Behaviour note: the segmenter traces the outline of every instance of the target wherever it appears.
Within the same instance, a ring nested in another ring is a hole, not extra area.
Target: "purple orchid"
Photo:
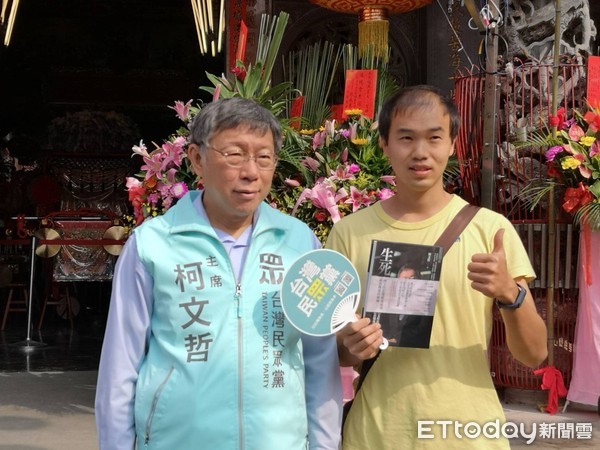
[[[554,161],[554,158],[560,153],[564,150],[562,146],[553,146],[546,151],[545,156],[547,161]]]

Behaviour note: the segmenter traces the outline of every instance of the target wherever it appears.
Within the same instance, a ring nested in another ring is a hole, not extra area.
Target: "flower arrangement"
[[[294,92],[292,82],[288,81],[271,86],[271,74],[288,18],[284,12],[274,19],[264,15],[261,21],[257,53],[254,65],[245,66],[242,61],[237,61],[230,79],[207,74],[214,87],[200,87],[215,99],[238,96],[254,99],[272,112],[281,121],[284,139],[268,200],[273,207],[299,218],[309,225],[321,241],[325,241],[333,224],[346,215],[394,195],[395,181],[390,165],[378,144],[379,137],[376,123],[364,116],[360,110],[345,110],[347,118],[341,123],[335,120],[325,120],[318,130],[297,130],[285,115]],[[171,207],[189,190],[201,187],[201,182],[193,172],[185,153],[190,123],[202,107],[178,101],[171,107],[184,124],[161,145],[154,144],[155,148],[150,153],[142,141],[133,147],[133,153],[143,159],[139,174],[126,180],[129,200],[133,207],[133,215],[124,219],[131,228],[148,219],[164,213]],[[385,77],[385,70],[378,88],[379,95],[392,93],[393,79]],[[451,160],[445,174],[445,182],[457,177],[459,173],[456,160]],[[329,109],[320,104],[314,107],[325,115]],[[320,81],[325,83],[329,76]]]
[[[572,215],[576,224],[587,224],[593,229],[600,230],[600,108],[589,107],[584,111],[572,110],[572,116],[568,119],[564,108],[558,109],[556,116],[551,116],[548,122],[551,127],[556,127],[557,133],[548,132],[544,135],[534,136],[533,143],[546,149],[544,155],[547,172],[547,178],[532,181],[523,192],[525,199],[533,209],[552,189],[557,188],[562,196],[561,206],[564,211]]]
[[[280,160],[268,200],[272,206],[297,217],[306,222],[323,242],[326,238],[332,225],[344,216],[394,194],[394,177],[383,153],[377,144],[378,136],[376,125],[357,110],[347,111],[348,119],[341,124],[334,120],[327,120],[319,130],[300,130],[296,143],[301,151],[300,163],[284,158]],[[131,229],[149,218],[163,214],[189,190],[201,187],[201,183],[193,172],[185,153],[189,131],[186,125],[180,128],[161,145],[154,144],[154,151],[149,151],[143,141],[132,147],[133,156],[142,158],[141,171],[132,177],[128,177],[126,185],[133,214],[124,218]],[[200,108],[192,106],[189,100],[186,104],[178,100],[171,108],[175,110],[177,117],[187,125]]]
[[[321,241],[325,241],[333,224],[346,215],[368,206],[378,201],[394,195],[395,179],[386,158],[378,145],[378,134],[376,124],[361,114],[361,110],[349,110],[345,112],[349,119],[340,124],[335,120],[327,120],[319,130],[300,130],[300,134],[306,140],[305,155],[297,169],[285,170],[285,165],[277,175],[269,198],[271,205],[302,220],[310,226]]]
[[[188,102],[177,101],[170,107],[184,124],[161,145],[154,144],[155,149],[149,153],[143,141],[133,147],[133,156],[141,156],[143,160],[139,173],[132,177],[128,177],[126,185],[130,202],[133,207],[133,215],[125,217],[125,223],[131,229],[147,219],[164,213],[172,206],[189,190],[201,187],[201,182],[193,172],[185,152],[188,142],[189,126],[194,117],[201,109],[202,105],[193,105],[190,99]],[[206,73],[213,87],[204,86],[199,89],[212,94],[212,99],[238,97],[253,98],[279,117],[285,108],[286,99],[292,89],[290,81],[271,86],[271,75],[289,15],[283,12],[275,17],[262,15],[255,64],[246,66],[239,59],[232,71],[233,77],[227,78],[223,75],[219,77]],[[287,124],[283,124],[285,135],[284,149],[280,158],[295,160],[294,139],[295,132]]]
[[[395,192],[395,177],[385,155],[378,144],[379,137],[376,123],[364,116],[360,110],[348,110],[346,121],[326,120],[318,130],[300,130],[291,143],[297,147],[294,152],[288,149],[280,159],[276,170],[268,200],[271,206],[298,218],[308,224],[323,243],[326,239],[333,224],[346,215],[367,207],[376,202],[391,197]],[[186,126],[181,127],[161,145],[154,144],[155,149],[149,152],[143,141],[133,147],[133,156],[143,158],[140,172],[133,177],[127,177],[129,200],[133,207],[133,215],[127,216],[125,221],[131,229],[145,220],[165,213],[172,206],[189,190],[203,187],[193,172],[185,153],[189,131],[187,127],[200,108],[177,100],[171,108],[175,110],[177,116]],[[445,174],[447,185],[458,172],[456,161],[451,160]],[[292,153],[296,154],[293,158],[287,157]]]
[[[129,200],[133,208],[133,215],[124,217],[126,224],[131,228],[140,224],[148,218],[163,214],[181,198],[188,190],[199,188],[199,182],[191,168],[185,152],[188,132],[187,127],[182,127],[160,146],[154,143],[155,149],[149,152],[143,141],[132,147],[133,156],[139,155],[144,161],[140,168],[140,172],[133,177],[127,177],[126,182]],[[177,100],[171,108],[175,110],[178,118],[187,124],[200,109],[191,105],[191,101],[184,103]]]

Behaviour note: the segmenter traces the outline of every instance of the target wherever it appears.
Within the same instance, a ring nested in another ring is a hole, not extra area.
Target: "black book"
[[[418,348],[429,348],[434,313],[441,271],[443,248],[439,246],[413,244],[376,240],[372,241],[363,309],[363,315],[381,324],[383,335],[389,342],[390,346]]]

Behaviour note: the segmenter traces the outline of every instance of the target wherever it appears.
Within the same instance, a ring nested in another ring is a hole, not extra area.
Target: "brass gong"
[[[56,255],[61,249],[61,245],[41,244],[35,249],[35,254],[40,257],[45,258],[50,258]],[[37,239],[44,240],[55,240],[60,238],[59,233],[55,230],[51,228],[42,228],[34,232]]]
[[[112,226],[107,229],[103,236],[103,239],[118,240],[124,240],[127,236],[125,227],[121,226]],[[118,256],[121,253],[123,245],[121,244],[108,244],[103,246],[106,252],[112,255]]]

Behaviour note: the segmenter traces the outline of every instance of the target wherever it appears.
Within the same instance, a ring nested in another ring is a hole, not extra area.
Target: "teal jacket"
[[[288,450],[337,448],[340,399],[339,372],[334,338],[303,337],[285,318],[281,306],[279,288],[286,269],[302,254],[314,249],[314,236],[305,224],[261,203],[240,281],[236,280],[228,255],[210,224],[201,219],[194,205],[200,193],[196,191],[188,194],[164,215],[146,222],[134,231],[138,259],[151,280],[152,309],[145,355],[140,360],[139,374],[135,383],[134,420],[138,449],[207,449]]]

